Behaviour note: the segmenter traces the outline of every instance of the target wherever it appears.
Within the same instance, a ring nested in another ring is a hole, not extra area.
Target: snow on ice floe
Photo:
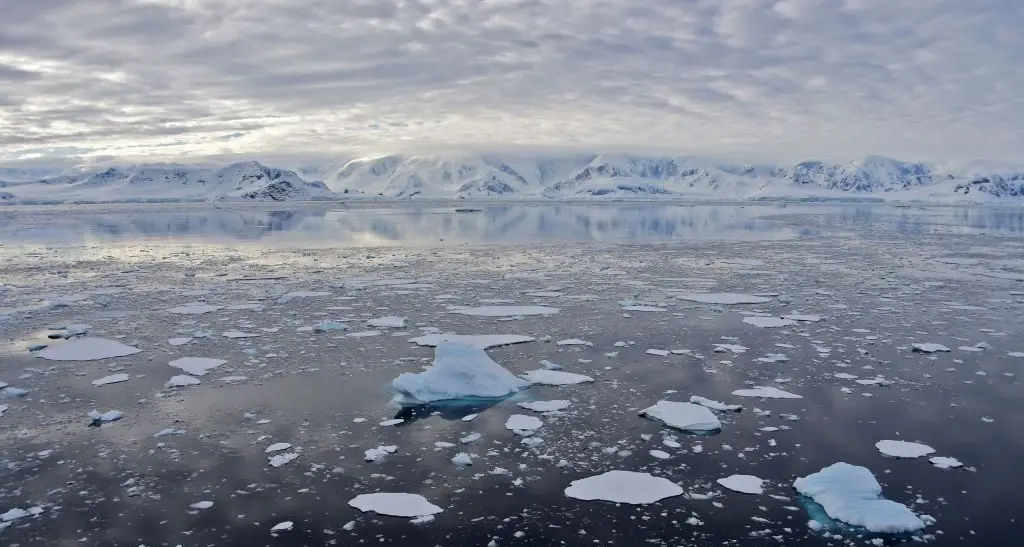
[[[214,506],[214,502],[210,501],[199,501],[201,502],[196,502],[188,506],[193,509],[203,510],[208,509]]]
[[[109,339],[85,337],[71,340],[65,343],[56,346],[48,347],[40,351],[36,355],[47,360],[60,361],[80,361],[97,360],[135,355],[143,350]]]
[[[563,410],[571,406],[571,402],[566,400],[551,400],[547,401],[533,401],[517,403],[517,406],[536,412],[550,412]]]
[[[170,366],[180,369],[193,376],[203,376],[211,370],[228,362],[227,361],[218,359],[194,357],[183,357],[169,362]]]
[[[364,512],[372,512],[383,515],[409,518],[420,517],[441,513],[444,509],[431,503],[421,495],[406,493],[381,493],[362,494],[349,501],[349,505]]]
[[[293,529],[294,525],[293,521],[284,521],[275,525],[271,528],[271,532],[290,531]]]
[[[763,486],[764,480],[752,475],[733,475],[728,477],[717,479],[718,484],[730,490],[737,492],[746,494],[759,495],[763,493]]]
[[[457,466],[462,467],[471,466],[473,462],[471,455],[462,451],[451,458],[451,462]]]
[[[1018,358],[1024,358],[1024,352],[1008,352],[1007,355],[1011,357]]]
[[[614,470],[605,473],[573,481],[563,492],[567,497],[587,501],[596,500],[639,505],[654,503],[666,498],[682,495],[683,489],[668,479],[634,471]]]
[[[582,340],[580,339],[575,338],[563,340],[556,342],[556,345],[561,346],[593,346],[593,343]]]
[[[663,400],[643,410],[639,413],[664,423],[666,426],[685,431],[702,432],[721,430],[722,425],[718,418],[707,408],[698,404],[667,401]]]
[[[772,302],[771,298],[762,297],[751,295],[735,293],[688,293],[676,295],[675,298],[683,300],[707,304],[731,305],[746,304],[762,304]]]
[[[251,338],[261,336],[256,333],[249,333],[236,330],[222,332],[222,336],[231,339],[238,339]]]
[[[387,316],[378,318],[371,319],[366,322],[368,326],[376,328],[405,328],[408,318],[395,316]]]
[[[741,320],[745,323],[761,328],[776,328],[789,326],[797,324],[797,321],[780,317],[756,316],[746,316]]]
[[[823,320],[822,316],[817,315],[805,314],[787,314],[780,316],[784,319],[800,322],[819,322]]]
[[[490,348],[536,341],[534,337],[518,335],[468,335],[446,334],[429,334],[419,337],[410,339],[411,342],[421,346],[435,347],[442,342],[446,342],[473,347],[481,350],[485,350]]]
[[[512,415],[506,420],[505,425],[506,429],[517,432],[524,432],[535,431],[543,426],[543,421],[536,417],[532,416],[517,414]]]
[[[103,423],[107,423],[117,421],[123,418],[123,412],[116,410],[111,410],[102,413],[96,410],[92,410],[87,413],[87,416],[92,419],[94,424],[98,425]]]
[[[947,347],[941,344],[933,343],[912,343],[912,351],[923,353],[950,352],[951,350]]]
[[[27,509],[13,508],[1,514],[0,515],[0,522],[8,523],[20,519],[31,516],[37,516],[43,513],[44,511],[43,507],[37,506]]]
[[[268,465],[275,468],[281,467],[293,461],[299,457],[299,454],[292,452],[281,454],[276,454],[268,458]]]
[[[741,354],[747,351],[749,348],[741,345],[733,344],[713,344],[713,352],[720,353],[730,352],[736,354]]]
[[[436,348],[432,367],[424,372],[416,373],[403,373],[392,382],[393,387],[402,394],[422,403],[471,397],[480,397],[489,398],[506,396],[526,388],[528,383],[514,375],[495,362],[481,349],[449,342],[442,342]]]
[[[592,377],[584,375],[555,370],[541,369],[524,372],[522,376],[529,384],[559,386],[572,385],[595,381]]]
[[[218,311],[224,308],[223,306],[212,305],[199,302],[195,302],[168,309],[167,312],[175,314],[188,315],[199,315]]]
[[[743,405],[732,405],[698,396],[691,396],[690,403],[697,404],[714,410],[723,411],[740,411],[743,409]]]
[[[289,443],[285,443],[276,443],[272,444],[265,448],[265,453],[269,454],[289,449],[293,446]]]
[[[668,310],[662,307],[651,306],[641,305],[628,305],[621,308],[623,311],[644,312],[663,312]]]
[[[130,376],[128,374],[120,373],[110,375],[91,381],[92,385],[97,386],[101,386],[105,385],[125,382],[129,380]]]
[[[879,533],[899,533],[919,531],[925,527],[925,522],[904,505],[881,497],[882,489],[874,475],[866,468],[839,462],[810,475],[796,479],[793,486],[798,492],[813,499],[817,503],[822,506],[829,517],[856,526],[861,526],[872,532]]]
[[[758,386],[753,388],[736,390],[732,392],[732,395],[746,397],[754,397],[780,399],[801,399],[802,396],[787,392],[771,386]]]
[[[185,387],[194,385],[198,385],[202,382],[193,376],[187,375],[175,375],[168,380],[164,385],[165,388],[172,388]]]
[[[950,457],[945,457],[938,456],[929,458],[929,461],[936,467],[942,469],[950,469],[962,467],[963,465],[958,459]]]
[[[919,443],[894,440],[883,440],[875,443],[876,448],[883,454],[889,456],[899,458],[918,458],[932,454],[936,451],[932,447]]]
[[[176,338],[170,338],[167,343],[172,346],[180,346],[189,343],[194,339],[191,337],[180,337]]]
[[[560,312],[559,308],[540,306],[481,306],[483,307],[465,308],[452,310],[453,313],[470,316],[485,317],[514,317],[523,316],[552,315]]]
[[[374,462],[379,460],[390,454],[397,452],[398,447],[395,445],[389,445],[387,446],[379,446],[375,448],[368,449],[364,451],[364,459],[368,462]]]

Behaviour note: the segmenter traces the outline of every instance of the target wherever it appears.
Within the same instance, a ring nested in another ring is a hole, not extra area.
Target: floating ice
[[[962,467],[963,464],[955,458],[949,457],[932,457],[928,460],[936,467],[942,469],[949,469]]]
[[[801,314],[787,314],[780,316],[784,319],[787,319],[800,322],[818,322],[822,321],[822,317],[817,315]]]
[[[168,344],[172,346],[180,346],[189,343],[194,339],[191,337],[179,337],[177,338],[172,338],[168,340]]]
[[[588,501],[598,500],[638,505],[654,503],[663,499],[683,494],[683,489],[667,479],[653,476],[647,473],[619,470],[613,470],[605,473],[573,481],[564,491],[566,497]]]
[[[662,400],[656,404],[641,411],[640,414],[662,422],[667,426],[686,431],[702,432],[720,430],[722,425],[718,418],[706,407],[691,403],[666,401]]]
[[[208,373],[210,370],[226,363],[228,361],[218,359],[194,357],[184,357],[169,362],[170,366],[181,369],[191,375],[196,376],[202,376]]]
[[[549,412],[562,410],[569,407],[571,405],[570,401],[564,400],[551,400],[549,401],[534,401],[517,403],[518,406],[537,412]]]
[[[173,308],[166,310],[170,313],[186,315],[199,315],[217,311],[223,309],[223,306],[211,305],[199,302],[192,303],[189,303]]]
[[[1008,352],[1008,356],[1016,358],[1024,358],[1024,352]]]
[[[334,331],[345,331],[349,330],[349,326],[345,323],[331,320],[324,320],[312,326],[312,331],[320,333]]]
[[[670,355],[670,351],[658,349],[648,349],[644,352],[649,355],[662,356],[662,357]]]
[[[699,396],[691,396],[690,402],[696,404],[715,410],[722,411],[739,411],[743,409],[743,405],[732,405],[709,399]]]
[[[98,425],[102,423],[107,423],[117,421],[123,418],[123,412],[116,410],[112,410],[102,413],[96,410],[93,410],[87,413],[87,416],[92,419],[94,424]]]
[[[718,479],[716,482],[722,486],[730,490],[741,493],[759,495],[763,493],[763,486],[764,480],[755,476],[747,475],[734,475],[727,477]]]
[[[562,346],[593,346],[592,342],[588,342],[580,339],[573,338],[559,341],[555,345]]]
[[[520,316],[551,315],[559,313],[560,309],[551,307],[539,306],[481,306],[483,307],[467,308],[452,310],[452,313],[471,316],[486,317],[513,317]]]
[[[271,532],[288,531],[292,531],[294,524],[292,521],[285,521],[275,525],[271,528]]]
[[[765,363],[770,363],[785,362],[789,361],[789,357],[787,355],[779,353],[769,353],[762,357],[755,359],[755,361]]]
[[[796,321],[789,319],[778,317],[754,316],[748,316],[743,318],[743,322],[760,328],[776,328],[795,325]]]
[[[685,294],[676,295],[677,299],[708,304],[732,305],[745,304],[762,304],[771,302],[771,298],[760,297],[751,295],[735,293],[689,293]]]
[[[392,382],[393,387],[400,392],[420,402],[426,403],[435,401],[474,397],[503,397],[525,388],[529,384],[515,376],[495,362],[481,349],[449,342],[443,342],[436,347],[433,367],[421,373],[403,373]]]
[[[275,443],[270,445],[265,449],[265,453],[269,454],[281,451],[286,450],[293,446],[289,443]]]
[[[628,305],[621,308],[623,311],[646,312],[662,312],[667,311],[666,308],[658,307],[654,306],[636,305]]]
[[[452,463],[458,466],[469,466],[473,464],[472,457],[467,453],[459,453],[451,458]]]
[[[7,398],[14,398],[21,397],[26,395],[30,392],[25,389],[14,387],[4,387],[0,392],[0,397]]]
[[[187,375],[175,375],[170,380],[165,383],[165,388],[170,388],[185,387],[194,385],[198,385],[202,382],[193,376]]]
[[[368,326],[376,328],[404,328],[407,321],[407,317],[388,316],[384,317],[371,319],[366,322]]]
[[[759,386],[752,388],[733,391],[732,395],[746,397],[775,398],[773,399],[800,399],[802,396],[787,392],[771,386]]]
[[[882,440],[875,444],[876,448],[884,455],[900,458],[916,458],[925,456],[936,452],[932,447],[918,443],[894,440]]]
[[[379,423],[380,426],[385,427],[394,426],[405,422],[405,419],[397,418],[395,419],[391,419],[383,421]]]
[[[861,526],[872,532],[879,533],[894,533],[913,532],[925,528],[925,523],[905,506],[896,502],[881,498],[882,488],[872,473],[866,468],[839,462],[808,476],[795,479],[794,488],[800,493],[811,498],[823,507],[828,516],[855,526]]]
[[[57,346],[47,347],[35,355],[48,360],[61,361],[81,361],[96,360],[133,355],[143,350],[109,339],[85,337],[74,339]]]
[[[461,444],[469,444],[474,442],[482,438],[482,434],[474,432],[459,439]]]
[[[489,348],[535,341],[534,337],[518,335],[468,335],[446,334],[430,334],[411,339],[410,342],[423,346],[436,347],[439,343],[446,342],[473,347],[482,350],[490,349]]]
[[[230,339],[236,339],[251,338],[261,336],[256,333],[248,333],[236,330],[226,331],[227,332],[222,333],[222,336]]]
[[[912,343],[912,351],[924,353],[947,352],[951,351],[949,348],[943,345],[935,343]]]
[[[511,416],[506,420],[505,425],[506,429],[518,432],[533,431],[542,427],[543,425],[543,421],[536,417],[526,415],[516,414]]]
[[[349,501],[349,505],[364,512],[373,512],[383,515],[411,518],[441,513],[444,509],[431,503],[421,495],[405,493],[374,493],[360,495]]]
[[[577,374],[554,370],[541,369],[524,372],[521,376],[530,384],[560,386],[577,384],[594,381],[593,377]]]
[[[193,509],[198,509],[202,510],[212,508],[215,502],[209,501],[201,501],[191,504],[189,507]]]
[[[649,450],[649,454],[653,457],[664,460],[665,459],[670,459],[671,455],[665,451],[654,449]]]
[[[9,405],[4,404],[0,404],[0,416],[1,418],[8,409],[9,409]]]
[[[271,467],[278,468],[291,462],[298,458],[299,454],[291,452],[289,453],[277,454],[268,458],[268,463]]]
[[[368,462],[374,462],[388,455],[396,452],[398,447],[395,445],[391,445],[387,446],[380,446],[375,448],[364,450],[364,459]]]
[[[715,344],[712,351],[720,353],[729,352],[736,354],[741,354],[747,351],[749,348],[741,345],[731,344]]]
[[[43,513],[44,509],[41,507],[37,506],[36,507],[32,507],[26,510],[18,508],[13,508],[4,513],[0,514],[0,521],[5,523],[9,522],[30,516],[37,516]]]
[[[154,437],[158,438],[168,436],[180,436],[186,434],[185,430],[170,428],[166,428],[154,434]]]

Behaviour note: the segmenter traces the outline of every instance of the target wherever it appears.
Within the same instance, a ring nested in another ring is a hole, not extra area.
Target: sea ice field
[[[1024,207],[900,207],[880,204],[719,205],[466,203],[414,205],[198,205],[10,207],[0,213],[0,540],[11,546],[286,546],[747,545],[751,546],[1016,545],[1024,532],[1019,506],[1024,456]]]

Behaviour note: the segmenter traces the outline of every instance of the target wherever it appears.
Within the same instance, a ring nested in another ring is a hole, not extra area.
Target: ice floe
[[[570,401],[564,400],[550,400],[548,401],[534,401],[517,403],[517,406],[536,412],[548,412],[559,411],[567,408],[571,405]]]
[[[210,501],[201,501],[190,504],[190,508],[194,509],[203,510],[208,509],[214,506],[214,502]]]
[[[730,490],[741,493],[748,494],[759,495],[763,493],[763,486],[764,480],[752,475],[732,475],[728,477],[717,479],[718,484]]]
[[[758,316],[746,316],[741,320],[745,323],[761,328],[777,328],[789,326],[797,324],[795,320],[780,317]]]
[[[452,310],[453,313],[470,316],[485,317],[514,317],[521,316],[552,315],[560,312],[559,308],[540,306],[481,306],[483,307],[464,308]]]
[[[754,397],[778,399],[801,399],[802,396],[781,390],[777,388],[769,386],[758,386],[753,388],[736,390],[732,392],[732,395],[746,397]]]
[[[291,531],[293,529],[294,525],[293,521],[284,521],[275,525],[271,528],[271,532]]]
[[[457,454],[451,458],[452,463],[458,466],[468,466],[472,465],[473,461],[471,456],[467,453],[462,452]]]
[[[866,468],[839,462],[810,475],[796,479],[793,487],[800,493],[811,498],[824,508],[829,517],[855,526],[859,526],[876,533],[899,533],[919,531],[925,527],[925,522],[904,505],[881,497],[882,489],[874,475]]]
[[[228,362],[220,359],[193,357],[183,357],[169,362],[170,367],[178,368],[193,376],[202,376],[206,374],[211,370]]]
[[[170,338],[167,343],[172,346],[180,346],[189,343],[194,339],[191,337],[179,337],[175,338]]]
[[[71,340],[65,343],[56,346],[48,347],[40,351],[36,355],[44,359],[56,361],[82,361],[97,360],[135,355],[143,350],[112,340],[101,338],[84,337]]]
[[[708,304],[730,305],[747,304],[763,304],[771,302],[771,298],[762,297],[751,295],[735,293],[687,293],[674,296],[678,299]]]
[[[428,334],[423,336],[410,339],[411,342],[421,346],[435,347],[442,342],[446,342],[473,347],[478,349],[485,350],[490,348],[516,344],[535,341],[534,337],[518,335],[469,335],[447,334]]]
[[[824,319],[820,316],[816,315],[802,314],[787,314],[780,316],[784,319],[800,322],[819,322]]]
[[[962,467],[963,465],[958,459],[950,457],[945,457],[938,456],[929,458],[930,463],[936,467],[942,469],[950,469]]]
[[[543,426],[543,421],[536,417],[532,416],[517,414],[509,416],[505,423],[506,429],[517,432],[524,432],[535,431]]]
[[[597,475],[572,481],[563,493],[568,497],[586,501],[596,500],[639,505],[654,503],[666,498],[682,495],[683,489],[668,479],[634,471],[614,470]]]
[[[116,410],[110,410],[102,413],[96,410],[92,410],[87,413],[87,416],[92,420],[94,425],[99,425],[103,423],[107,423],[117,421],[123,418],[123,412]]]
[[[685,431],[702,432],[721,430],[722,425],[719,419],[706,407],[692,403],[665,401],[663,400],[643,410],[639,413],[664,423],[666,426]]]
[[[723,411],[741,411],[744,407],[741,405],[732,405],[698,396],[691,396],[690,403],[697,404],[714,410]]]
[[[170,388],[185,387],[194,385],[198,385],[202,382],[193,376],[187,375],[175,375],[165,383],[165,388]]]
[[[125,382],[129,380],[130,376],[127,374],[121,373],[117,373],[100,378],[92,381],[92,385],[97,386],[101,386],[105,385]]]
[[[933,343],[912,343],[912,351],[923,353],[950,352],[951,350],[947,347],[941,344]]]
[[[213,305],[199,302],[193,302],[166,310],[170,313],[185,315],[199,315],[213,312],[221,310],[225,307],[221,306]]]
[[[408,319],[405,317],[387,316],[385,317],[371,319],[366,322],[368,326],[376,328],[405,328]]]
[[[518,378],[492,360],[483,350],[469,346],[444,341],[436,347],[432,367],[424,372],[416,373],[403,373],[392,382],[393,387],[401,393],[419,402],[427,403],[435,401],[474,397],[490,398],[507,396],[528,386],[527,382]]]
[[[368,449],[364,451],[364,459],[368,462],[374,462],[379,460],[390,454],[396,453],[398,447],[395,445],[389,445],[387,446],[381,446],[374,448]]]
[[[883,454],[888,456],[900,458],[918,458],[932,454],[936,451],[932,447],[919,443],[895,440],[883,440],[875,443],[876,448]]]
[[[350,328],[346,323],[332,320],[323,320],[312,326],[312,331],[320,333],[338,331],[346,331]]]
[[[584,375],[555,370],[543,369],[529,371],[525,372],[521,375],[529,384],[559,386],[571,385],[595,381],[592,377]]]
[[[281,454],[276,454],[268,458],[268,465],[275,468],[281,467],[293,461],[299,457],[299,454],[292,452]]]
[[[361,494],[349,501],[349,505],[364,512],[372,512],[383,515],[408,518],[419,517],[441,513],[444,509],[431,503],[421,495],[406,493],[382,493]]]
[[[272,444],[265,448],[265,453],[269,454],[289,449],[293,446],[289,443],[285,443],[276,443]]]
[[[221,333],[223,337],[231,339],[238,339],[251,338],[261,336],[257,333],[249,333],[236,330],[232,330]]]
[[[575,338],[563,340],[556,342],[556,345],[561,346],[592,346],[594,345],[590,342]]]
[[[621,308],[623,311],[646,312],[663,312],[668,310],[661,307],[641,305],[628,305]]]

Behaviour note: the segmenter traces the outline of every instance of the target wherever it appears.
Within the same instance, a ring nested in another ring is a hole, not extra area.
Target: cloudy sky
[[[0,0],[0,164],[110,157],[135,160],[195,160],[241,154],[269,158],[306,158],[430,149],[570,148],[597,151],[670,151],[745,159],[855,159],[871,153],[928,161],[986,158],[1024,161],[1024,0]]]

